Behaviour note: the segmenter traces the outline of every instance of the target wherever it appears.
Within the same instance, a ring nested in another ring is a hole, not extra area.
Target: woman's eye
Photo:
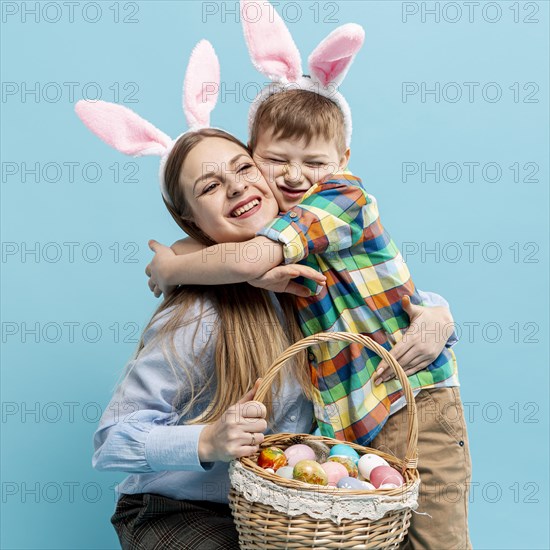
[[[320,167],[324,165],[324,163],[320,162],[311,162],[311,161],[306,163],[307,165],[315,167]]]
[[[218,184],[215,182],[213,182],[206,186],[203,190],[203,194],[207,193],[214,189]]]
[[[286,161],[279,159],[271,158],[267,159],[271,162],[276,163],[285,163]]]

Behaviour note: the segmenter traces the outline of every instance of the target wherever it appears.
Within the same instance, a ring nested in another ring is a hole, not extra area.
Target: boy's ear
[[[338,167],[342,170],[346,169],[349,161],[350,155],[351,152],[349,147],[348,147],[341,157],[340,160],[340,167]]]

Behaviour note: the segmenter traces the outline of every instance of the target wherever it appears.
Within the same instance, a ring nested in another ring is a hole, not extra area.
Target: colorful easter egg
[[[370,474],[370,482],[377,488],[384,484],[394,484],[398,487],[402,486],[404,482],[402,475],[396,470],[389,466],[378,466],[372,470]]]
[[[300,481],[313,484],[322,485],[328,485],[328,476],[320,464],[312,460],[303,460],[294,465],[293,478]]]
[[[285,454],[280,448],[276,447],[268,447],[261,450],[257,463],[261,467],[265,469],[270,468],[276,471],[281,467],[287,465],[287,459]]]
[[[339,480],[345,477],[349,477],[348,470],[343,465],[337,462],[332,461],[330,462],[326,462],[320,465],[326,473],[328,477],[328,486],[336,486]]]
[[[284,466],[280,468],[279,468],[276,473],[280,476],[286,479],[293,479],[293,470],[294,470],[293,466]]]
[[[332,447],[330,451],[330,456],[345,456],[351,458],[356,464],[361,456],[351,447],[347,445],[343,444],[337,444]]]
[[[336,462],[341,464],[347,469],[349,477],[358,478],[358,469],[355,463],[352,458],[345,456],[330,456],[328,459],[329,462]]]
[[[316,460],[316,455],[314,450],[310,446],[303,444],[296,444],[287,448],[284,452],[287,458],[288,464],[290,466],[295,466],[296,463],[302,460]]]
[[[370,483],[364,482],[352,477],[344,477],[339,480],[337,484],[337,488],[359,490],[374,490],[374,487]]]
[[[365,480],[369,480],[371,471],[376,467],[381,466],[389,466],[388,462],[381,457],[375,454],[365,454],[359,459],[358,466],[359,471]]]
[[[399,486],[393,483],[386,483],[381,485],[380,485],[379,489],[395,489],[399,487]]]

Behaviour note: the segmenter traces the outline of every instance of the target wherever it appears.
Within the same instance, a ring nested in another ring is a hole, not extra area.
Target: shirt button
[[[296,415],[292,415],[291,417],[290,415],[290,419],[292,422],[296,421]]]
[[[295,212],[291,212],[289,215],[292,219],[293,217],[293,219],[298,217],[298,216]]]

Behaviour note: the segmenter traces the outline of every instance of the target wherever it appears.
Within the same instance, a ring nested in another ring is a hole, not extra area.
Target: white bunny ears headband
[[[356,54],[362,46],[364,39],[364,29],[359,25],[351,23],[339,27],[332,32],[317,46],[308,59],[310,73],[309,77],[302,74],[301,56],[285,23],[270,4],[265,1],[241,0],[241,16],[245,38],[253,64],[259,71],[270,79],[271,83],[260,92],[251,105],[249,112],[249,136],[259,106],[272,94],[293,89],[300,89],[314,92],[330,99],[341,109],[344,117],[346,146],[349,147],[351,141],[352,125],[351,111],[347,102],[338,90],[338,86],[343,80]]]
[[[91,102],[80,100],[75,105],[76,114],[91,131],[110,146],[127,155],[136,156],[154,155],[161,157],[159,176],[162,196],[167,203],[173,205],[165,186],[164,167],[167,159],[179,136],[175,140],[129,109],[123,106],[103,101]],[[196,45],[191,54],[185,76],[183,92],[183,109],[190,131],[210,127],[210,115],[217,101],[220,79],[220,71],[219,62],[213,47],[208,41],[202,40]]]

